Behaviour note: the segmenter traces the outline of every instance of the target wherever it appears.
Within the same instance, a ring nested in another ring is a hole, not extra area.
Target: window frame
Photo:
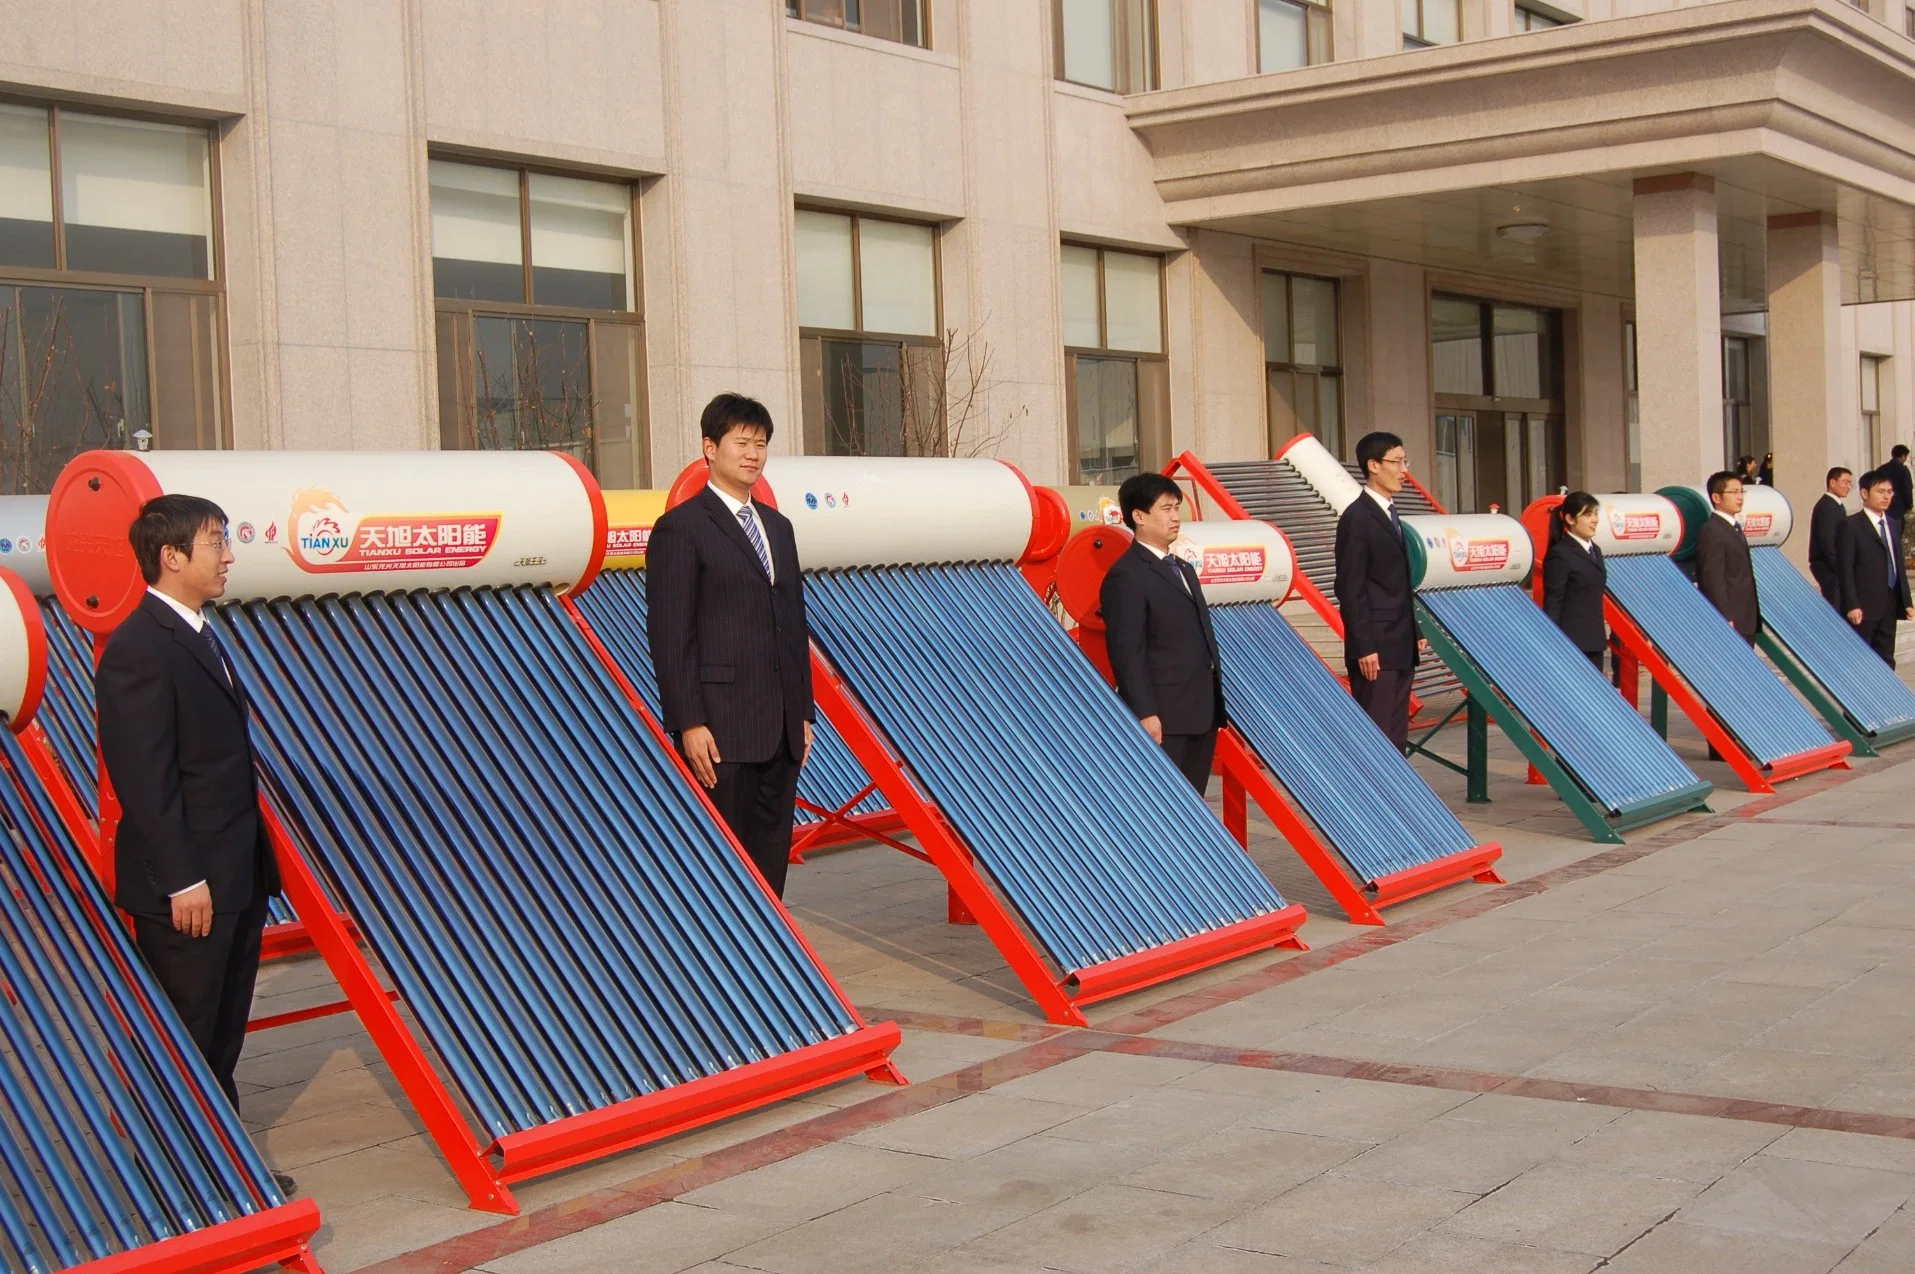
[[[920,41],[915,43],[900,39],[894,40],[887,36],[873,34],[863,28],[862,15],[858,28],[851,27],[842,15],[836,20],[826,16],[812,16],[806,11],[809,7],[819,4],[822,0],[785,0],[785,15],[786,19],[830,28],[905,47],[929,50],[933,48],[932,10],[935,0],[916,0],[919,18]],[[841,11],[847,7],[847,0],[834,0]],[[851,0],[856,3],[865,3],[869,0]]]
[[[1251,0],[1258,74],[1271,74],[1283,71],[1328,64],[1335,61],[1334,17],[1329,0],[1279,0],[1305,12],[1305,61],[1302,67],[1269,69],[1262,64],[1264,0]],[[1320,28],[1322,59],[1314,57]]]
[[[1882,435],[1883,421],[1882,398],[1883,369],[1889,360],[1889,356],[1865,353],[1859,355],[1858,400],[1859,416],[1863,434],[1863,444],[1868,455],[1886,457],[1888,450],[1888,439]],[[1872,410],[1868,405],[1871,380],[1875,405]]]
[[[1436,47],[1451,43],[1463,43],[1463,23],[1462,0],[1442,0],[1446,3],[1452,3],[1456,6],[1458,36],[1454,42],[1435,41],[1428,38],[1425,11],[1426,0],[1396,0],[1399,11],[1399,28],[1401,24],[1401,12],[1406,3],[1414,3],[1417,15],[1417,30],[1415,34],[1400,32],[1403,44],[1403,51]]]
[[[164,422],[160,417],[159,372],[154,325],[156,295],[189,294],[211,298],[219,418],[213,450],[230,450],[235,446],[231,378],[231,348],[224,250],[223,188],[218,130],[213,122],[144,111],[63,102],[0,92],[0,104],[45,111],[48,118],[48,151],[54,262],[52,269],[0,263],[0,286],[12,285],[141,294],[147,401],[153,437],[148,449],[169,449],[162,444]],[[209,278],[67,270],[67,245],[59,123],[62,112],[197,130],[205,135],[207,150],[207,197],[209,201]]]
[[[1148,454],[1160,440],[1152,436],[1160,431],[1167,451],[1170,429],[1167,409],[1147,417],[1146,378],[1141,365],[1148,363],[1166,369],[1150,378],[1166,380],[1169,355],[1166,270],[1166,254],[1111,247],[1095,243],[1066,239],[1060,241],[1059,265],[1064,247],[1093,250],[1097,253],[1098,347],[1064,345],[1065,375],[1067,468],[1073,484],[1083,483],[1078,412],[1077,361],[1080,357],[1108,361],[1128,360],[1138,365],[1138,428],[1139,472],[1151,471],[1155,457]],[[1155,353],[1110,347],[1105,257],[1107,251],[1157,260],[1160,351]],[[1061,286],[1058,294],[1060,327],[1064,301]]]
[[[1265,432],[1269,435],[1272,421],[1270,379],[1273,372],[1314,374],[1320,382],[1325,376],[1333,377],[1336,383],[1338,418],[1338,446],[1330,448],[1341,459],[1341,450],[1350,440],[1343,437],[1347,423],[1347,368],[1343,360],[1345,341],[1342,323],[1344,312],[1343,279],[1335,276],[1313,274],[1307,271],[1289,270],[1258,266],[1260,345],[1264,351]],[[1296,322],[1294,292],[1290,282],[1296,278],[1304,278],[1331,285],[1338,358],[1335,364],[1306,364],[1295,362]],[[1268,319],[1262,304],[1264,278],[1273,275],[1283,278],[1290,359],[1285,362],[1270,361],[1267,331]],[[1278,439],[1271,435],[1269,440],[1272,452],[1289,439]]]
[[[1576,24],[1577,19],[1567,18],[1519,0],[1513,7],[1512,33],[1518,34],[1553,29]],[[1541,19],[1542,25],[1528,25],[1529,21]]]
[[[645,313],[640,192],[637,183],[538,163],[515,163],[432,149],[427,157],[452,163],[511,172],[518,174],[522,296],[535,296],[531,237],[530,178],[534,174],[600,182],[625,187],[629,197],[628,234],[631,308],[613,310],[444,296],[433,295],[434,365],[440,388],[439,433],[441,450],[477,450],[478,403],[474,383],[477,342],[476,323],[481,318],[576,321],[586,323],[587,371],[591,386],[595,452],[600,408],[599,325],[633,328],[641,363],[632,394],[633,418],[634,483],[641,488],[650,481],[652,471]],[[444,358],[439,343],[442,319],[448,319],[461,338],[453,356],[454,388],[459,390],[451,409],[457,413],[458,447],[449,447]],[[596,464],[586,465],[597,477]],[[428,267],[432,258],[428,241]]]
[[[1154,91],[1161,85],[1161,53],[1160,40],[1161,18],[1158,0],[1142,0],[1146,13],[1148,48],[1144,59],[1146,84],[1139,86],[1119,83],[1112,88],[1070,79],[1066,73],[1063,0],[1050,0],[1053,40],[1053,78],[1057,81],[1096,91],[1126,95]],[[1115,84],[1126,78],[1116,73],[1121,66],[1127,71],[1128,65],[1124,58],[1125,44],[1121,37],[1127,24],[1121,21],[1120,0],[1103,0],[1111,7],[1113,24],[1112,53],[1112,78]]]

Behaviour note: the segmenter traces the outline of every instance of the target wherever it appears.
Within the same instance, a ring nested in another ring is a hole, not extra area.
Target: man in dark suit
[[[116,903],[133,917],[135,943],[227,1097],[238,1104],[234,1072],[243,1047],[259,962],[268,899],[279,889],[277,867],[260,820],[245,697],[201,610],[225,592],[227,568],[232,562],[223,511],[207,499],[167,494],[147,502],[129,530],[129,541],[148,589],[138,608],[112,633],[98,665],[96,689],[100,752],[121,813],[114,841]],[[283,1192],[293,1189],[291,1178],[275,1173]]]
[[[658,681],[665,729],[673,735],[694,776],[776,895],[783,896],[799,773],[812,743],[814,709],[802,575],[790,521],[752,496],[774,428],[769,412],[754,399],[727,393],[714,398],[701,415],[702,448],[710,478],[699,493],[659,517],[648,546],[648,638]]]
[[[1915,505],[1915,484],[1912,480],[1909,466],[1910,448],[1902,443],[1892,446],[1889,463],[1881,467],[1892,484],[1894,495],[1887,509],[1887,516],[1900,544],[1899,535],[1905,526],[1907,517]]]
[[[1839,533],[1848,516],[1844,502],[1854,484],[1850,469],[1838,466],[1828,470],[1824,492],[1812,510],[1808,556],[1809,570],[1823,596],[1838,611],[1842,610],[1837,558]]]
[[[1740,521],[1745,497],[1743,483],[1733,472],[1723,471],[1709,477],[1706,488],[1714,511],[1699,530],[1695,552],[1696,582],[1703,594],[1752,647],[1761,631],[1759,601],[1750,551]]]
[[[1844,521],[1839,541],[1838,566],[1842,611],[1860,635],[1891,668],[1896,665],[1895,650],[1898,619],[1915,619],[1915,605],[1901,557],[1895,524],[1888,514],[1896,491],[1890,475],[1881,469],[1864,475],[1860,482],[1863,509]]]
[[[1181,493],[1174,480],[1153,472],[1132,476],[1120,486],[1118,503],[1125,522],[1135,535],[1132,545],[1107,573],[1100,596],[1110,662],[1120,696],[1201,795],[1206,791],[1219,728],[1226,721],[1215,637],[1196,570],[1168,550],[1180,533]]]
[[[1407,749],[1411,681],[1423,647],[1416,630],[1406,539],[1393,498],[1402,488],[1408,470],[1406,452],[1400,437],[1379,432],[1366,435],[1357,445],[1356,458],[1367,479],[1363,492],[1339,516],[1335,544],[1335,587],[1344,627],[1345,659],[1352,695],[1399,749]]]

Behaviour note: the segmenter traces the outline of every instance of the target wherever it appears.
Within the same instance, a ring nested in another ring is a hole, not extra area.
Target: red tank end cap
[[[1055,557],[1061,552],[1070,536],[1073,517],[1068,504],[1061,492],[1049,487],[1032,487],[1033,503],[1033,528],[1024,556],[1024,562],[1043,562]]]
[[[24,622],[27,639],[28,675],[20,705],[8,723],[14,733],[23,733],[32,721],[43,697],[48,664],[48,650],[43,617],[39,603],[23,578],[11,570],[0,567],[0,584],[4,584],[13,597]]]
[[[674,508],[695,495],[708,483],[709,465],[703,458],[694,460],[683,469],[667,490],[667,509]],[[779,507],[776,499],[767,481],[761,476],[751,492],[754,501],[775,509]]]
[[[1099,525],[1086,528],[1070,538],[1057,558],[1055,583],[1058,596],[1067,613],[1082,627],[1101,632],[1106,625],[1099,612],[1102,583],[1110,568],[1129,548],[1133,537],[1127,529]]]
[[[127,533],[145,502],[164,493],[150,468],[133,453],[98,450],[84,453],[69,462],[55,482],[47,511],[48,567],[59,600],[76,623],[94,633],[109,633],[138,607],[145,588]]]

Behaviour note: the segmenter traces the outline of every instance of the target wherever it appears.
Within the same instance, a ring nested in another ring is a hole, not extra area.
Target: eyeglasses
[[[1386,457],[1380,459],[1378,463],[1385,466],[1407,470],[1408,466],[1408,462],[1406,457],[1400,457],[1394,458]]]
[[[223,535],[209,538],[198,538],[188,544],[175,546],[191,556],[191,548],[197,546],[203,546],[222,554],[228,550],[232,542],[229,537]]]

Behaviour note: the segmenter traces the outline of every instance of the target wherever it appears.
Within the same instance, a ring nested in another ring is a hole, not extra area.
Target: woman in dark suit
[[[1569,493],[1551,515],[1549,546],[1544,561],[1544,604],[1546,612],[1601,672],[1607,637],[1603,608],[1606,583],[1606,570],[1600,549],[1593,542],[1600,520],[1600,504],[1593,495],[1581,491]]]

